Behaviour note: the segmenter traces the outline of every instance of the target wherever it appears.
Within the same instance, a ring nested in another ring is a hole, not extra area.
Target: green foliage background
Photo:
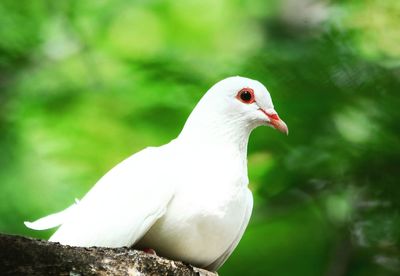
[[[221,275],[398,275],[400,271],[400,185],[400,122],[400,2],[396,0],[338,1],[287,0],[257,1],[193,1],[131,1],[123,0],[105,1],[53,1],[1,0],[0,8],[0,231],[46,238],[52,233],[27,230],[21,223],[62,209],[84,194],[109,169],[131,154],[149,145],[161,145],[176,137],[189,113],[205,91],[215,82],[230,75],[242,75],[262,81],[272,93],[277,110],[289,126],[290,135],[286,137],[268,128],[259,128],[252,135],[249,147],[249,173],[255,197],[255,207],[250,225],[237,249],[220,271]]]

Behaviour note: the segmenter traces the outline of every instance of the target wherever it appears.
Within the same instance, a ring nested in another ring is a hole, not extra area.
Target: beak
[[[268,124],[279,131],[287,135],[288,135],[288,128],[285,122],[281,119],[280,118],[275,110],[271,109],[270,110],[266,111],[260,108],[260,109],[269,119],[269,120]]]

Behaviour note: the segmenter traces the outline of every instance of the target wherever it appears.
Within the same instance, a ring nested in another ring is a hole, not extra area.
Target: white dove
[[[256,126],[267,125],[287,134],[288,128],[275,111],[269,92],[259,81],[237,76],[224,79],[210,88],[191,113],[178,137],[167,144],[159,147],[149,147],[133,155],[120,163],[103,176],[81,201],[58,213],[50,215],[33,222],[25,222],[27,227],[37,230],[47,229],[61,225],[57,231],[51,236],[50,241],[73,246],[134,247],[154,249],[159,255],[189,263],[196,266],[215,271],[225,262],[239,242],[248,224],[252,212],[253,200],[252,194],[248,187],[247,162],[247,146],[250,133]]]

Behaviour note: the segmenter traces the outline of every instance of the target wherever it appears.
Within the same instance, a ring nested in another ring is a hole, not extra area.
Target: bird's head
[[[254,128],[260,125],[266,125],[274,128],[283,133],[288,134],[288,128],[284,121],[279,116],[275,109],[270,95],[266,87],[258,81],[242,77],[237,76],[227,78],[217,83],[209,90],[205,96],[205,100],[226,115],[233,121],[240,121]]]
[[[183,137],[189,137],[192,141],[196,139],[199,140],[210,139],[214,141],[218,141],[235,140],[242,144],[246,142],[251,130],[261,125],[266,125],[274,128],[283,133],[288,134],[288,129],[283,120],[281,120],[273,105],[271,97],[265,86],[258,81],[242,77],[237,76],[235,77],[230,77],[220,81],[210,88],[197,105],[189,117],[180,136]]]

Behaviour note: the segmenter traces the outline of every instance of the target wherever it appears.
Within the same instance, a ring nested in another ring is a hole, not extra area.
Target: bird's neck
[[[223,152],[231,152],[236,156],[240,158],[245,162],[247,159],[247,147],[250,133],[254,127],[245,123],[239,116],[235,117],[229,116],[221,116],[220,114],[204,113],[199,113],[193,112],[189,117],[185,125],[178,138],[181,143],[186,145],[193,146],[206,151],[211,150],[216,153],[220,150]]]

